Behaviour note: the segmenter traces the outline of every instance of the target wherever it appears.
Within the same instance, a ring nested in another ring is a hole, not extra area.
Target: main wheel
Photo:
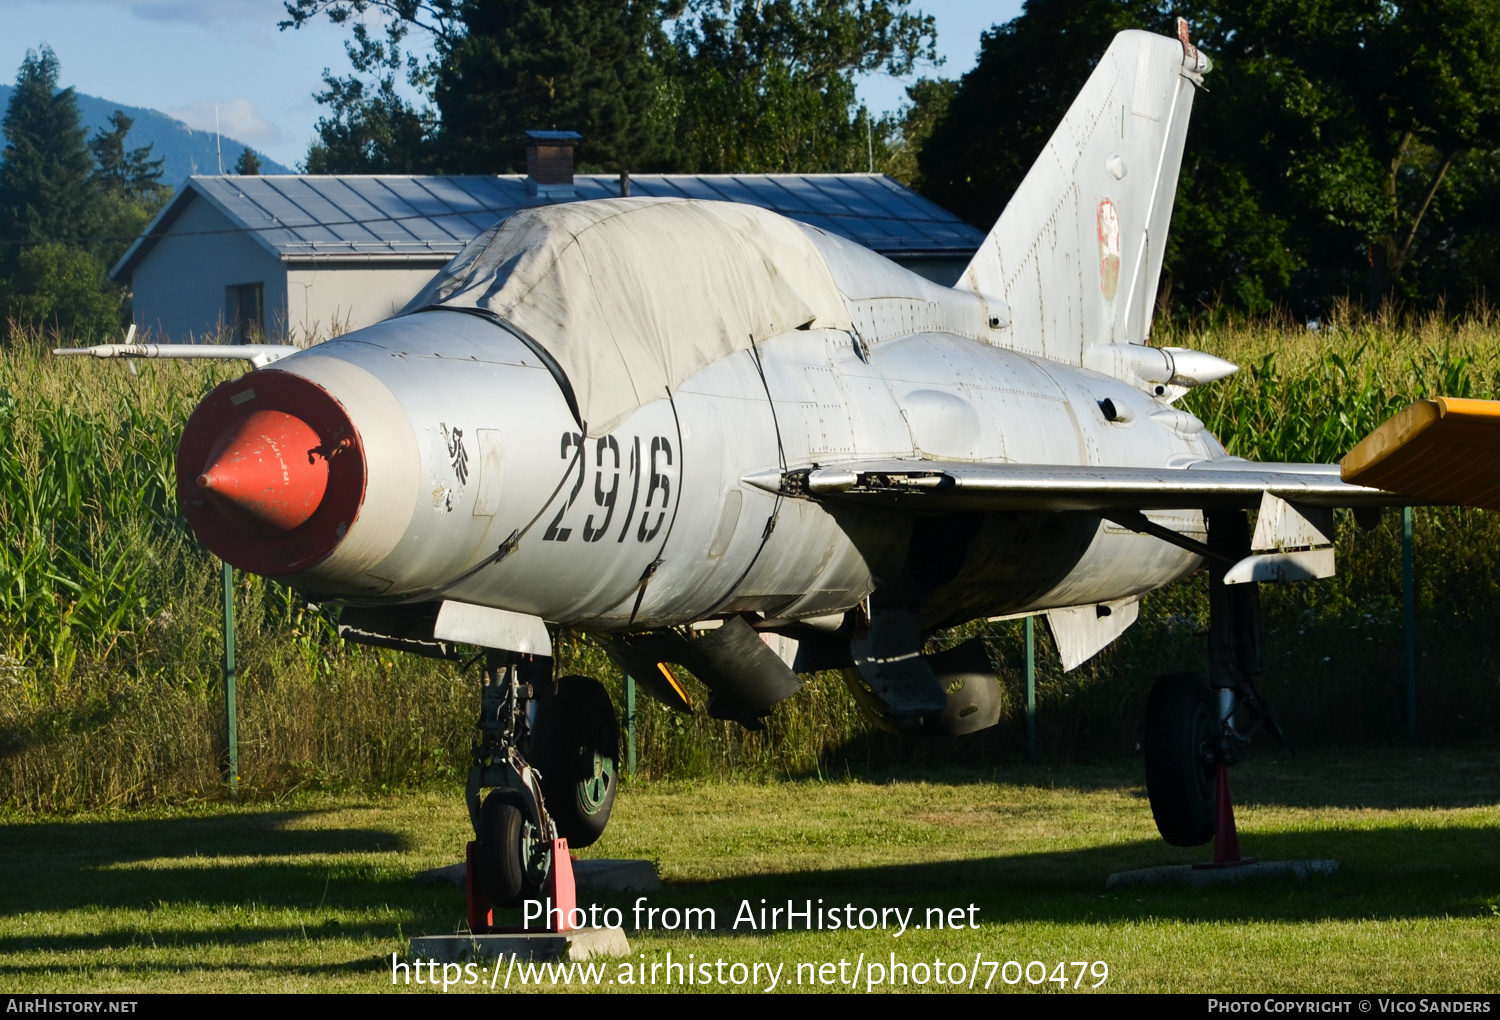
[[[1201,673],[1183,672],[1160,676],[1153,686],[1147,706],[1144,746],[1148,798],[1159,832],[1166,841],[1176,846],[1195,846],[1209,842],[1214,836],[1217,791],[1216,774],[1211,758],[1216,730],[1210,688]]]
[[[502,790],[494,790],[487,796],[481,808],[476,854],[480,883],[486,899],[495,907],[512,907],[520,905],[524,897],[537,892],[528,880],[527,862],[537,850],[537,829],[515,798],[515,794]]]
[[[604,686],[591,677],[571,675],[560,678],[554,694],[540,701],[529,744],[528,758],[540,771],[544,800],[560,836],[567,839],[570,847],[585,847],[595,842],[605,830],[616,795],[619,758],[619,733],[614,707]]]

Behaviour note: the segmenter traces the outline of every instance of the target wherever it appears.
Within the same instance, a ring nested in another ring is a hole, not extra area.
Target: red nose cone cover
[[[227,516],[237,517],[251,525],[260,524],[266,533],[290,532],[309,519],[320,504],[327,487],[329,466],[318,434],[301,419],[280,410],[258,410],[228,426],[211,452],[196,483]]]
[[[306,571],[331,555],[357,520],[364,496],[366,453],[347,411],[335,396],[320,385],[286,370],[262,369],[215,388],[199,405],[186,424],[176,456],[177,494],[182,513],[200,540],[218,557],[236,567],[267,576],[284,576]]]

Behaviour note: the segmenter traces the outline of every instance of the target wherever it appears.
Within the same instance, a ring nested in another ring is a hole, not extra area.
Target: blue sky
[[[0,0],[0,80],[11,81],[28,48],[47,42],[59,56],[64,84],[120,103],[158,109],[202,130],[214,130],[216,109],[221,130],[291,167],[304,157],[321,109],[313,98],[325,67],[341,73],[348,67],[342,44],[348,32],[323,22],[295,31],[279,32],[275,23],[284,16],[277,0]],[[973,66],[981,32],[1020,13],[1021,0],[979,3],[956,0],[917,0],[911,5],[935,16],[943,66],[919,68],[917,74],[957,76]],[[905,81],[878,74],[861,83],[861,96],[876,111],[895,110],[904,99]]]

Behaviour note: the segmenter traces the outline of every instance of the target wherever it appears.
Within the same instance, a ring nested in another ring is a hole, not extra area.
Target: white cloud
[[[169,115],[198,130],[213,131],[217,128],[223,135],[251,145],[259,146],[275,143],[281,138],[281,130],[260,115],[248,99],[238,97],[224,101],[201,100],[179,109],[167,111]]]
[[[123,4],[139,17],[150,20],[169,22],[185,22],[199,25],[252,22],[267,27],[274,27],[277,22],[287,18],[281,0],[128,0]]]

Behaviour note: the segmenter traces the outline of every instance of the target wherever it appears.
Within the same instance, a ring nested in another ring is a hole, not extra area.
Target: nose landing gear
[[[618,768],[618,728],[609,694],[597,680],[580,675],[551,679],[552,659],[490,650],[486,655],[480,717],[465,797],[476,838],[472,866],[483,899],[495,907],[512,907],[543,894],[552,868],[552,841],[562,836],[572,848],[590,845],[602,835],[614,805]]]
[[[550,659],[492,651],[486,654],[478,737],[473,752],[465,798],[476,838],[474,865],[485,900],[497,907],[517,906],[526,895],[535,895],[542,889],[551,866],[549,852],[557,829],[546,809],[539,773],[526,761],[521,749],[528,745],[539,689],[550,685]]]

